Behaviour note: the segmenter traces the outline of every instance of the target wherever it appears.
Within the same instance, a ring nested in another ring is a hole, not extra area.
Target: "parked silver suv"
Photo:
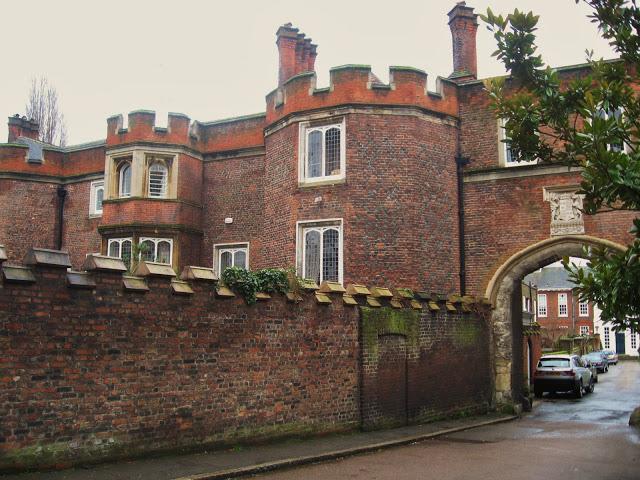
[[[583,392],[588,393],[593,392],[595,380],[593,376],[592,371],[580,357],[576,355],[545,355],[540,358],[534,376],[534,395],[538,398],[542,397],[544,392],[559,392],[572,391],[577,398],[582,398]]]

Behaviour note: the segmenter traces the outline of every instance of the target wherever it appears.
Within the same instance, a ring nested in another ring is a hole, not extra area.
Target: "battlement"
[[[0,269],[2,273],[2,284],[16,293],[16,289],[26,289],[20,296],[27,296],[40,286],[50,289],[87,289],[94,290],[105,283],[112,287],[119,282],[124,293],[146,293],[152,288],[161,288],[179,296],[190,296],[197,292],[212,294],[218,300],[241,298],[216,277],[213,270],[207,267],[187,266],[179,276],[169,265],[141,261],[131,274],[121,259],[95,254],[88,255],[80,271],[72,271],[69,252],[32,247],[26,254],[22,264],[6,263],[7,253],[5,247],[0,244]],[[410,289],[350,284],[345,288],[339,283],[326,281],[319,285],[306,280],[285,295],[288,303],[310,302],[326,306],[338,304],[346,306],[386,307],[437,312],[441,310],[451,313],[471,313],[473,305],[488,305],[486,299],[450,294],[427,292],[414,292]],[[259,292],[257,296],[259,302],[270,301],[279,295],[274,293]]]
[[[267,123],[271,123],[283,117],[296,112],[325,108],[348,104],[359,104],[379,106],[413,106],[433,111],[441,115],[457,116],[457,101],[455,84],[449,80],[438,77],[436,92],[427,91],[427,73],[419,69],[410,67],[394,66],[389,68],[390,83],[386,84],[382,82],[373,74],[369,65],[345,65],[332,68],[330,72],[330,85],[326,88],[317,88],[315,72],[301,72],[285,81],[279,88],[269,93],[266,98],[267,108]]]
[[[106,142],[108,147],[135,142],[147,142],[177,144],[194,147],[198,144],[198,122],[191,123],[189,116],[179,113],[169,113],[167,127],[156,127],[155,122],[156,112],[149,110],[136,110],[128,113],[128,127],[123,129],[123,118],[121,114],[112,116],[107,119],[107,138]]]

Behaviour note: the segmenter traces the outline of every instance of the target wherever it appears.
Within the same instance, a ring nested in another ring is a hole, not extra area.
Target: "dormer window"
[[[165,198],[167,193],[168,169],[164,162],[160,161],[153,161],[149,168],[148,175],[148,189],[149,197],[158,198]]]
[[[119,197],[127,197],[131,196],[131,185],[132,169],[130,161],[124,161],[120,166],[118,172],[119,183],[118,194]]]

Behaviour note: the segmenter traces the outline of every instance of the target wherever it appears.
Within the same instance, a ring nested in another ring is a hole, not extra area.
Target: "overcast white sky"
[[[32,0],[3,3],[0,42],[3,51],[2,74],[0,78],[0,142],[7,139],[6,117],[23,111],[32,76],[44,75],[57,87],[67,123],[70,144],[102,139],[106,133],[106,117],[142,108],[157,111],[157,125],[165,125],[167,111],[182,112],[201,122],[264,111],[264,96],[276,86],[278,58],[274,33],[281,24],[291,22],[319,44],[316,65],[319,87],[328,85],[329,68],[347,63],[370,64],[381,80],[388,81],[388,65],[405,65],[421,68],[429,73],[430,89],[434,88],[436,75],[447,76],[452,71],[451,42],[446,15],[456,2],[448,0],[325,0],[311,3],[302,0],[208,1],[186,0],[112,0],[108,1],[68,0]],[[585,48],[593,48],[597,56],[612,57],[612,52],[586,17],[587,9],[571,0],[468,0],[468,5],[483,13],[489,5],[496,12],[511,12],[515,7],[541,14],[539,45],[546,60],[553,66],[583,63]],[[479,76],[484,77],[502,74],[504,69],[490,55],[496,47],[490,34],[482,24],[478,32],[478,54]]]

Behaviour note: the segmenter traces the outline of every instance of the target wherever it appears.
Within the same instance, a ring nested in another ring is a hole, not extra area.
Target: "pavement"
[[[373,432],[360,432],[301,439],[296,439],[264,445],[234,448],[229,450],[126,461],[58,471],[28,473],[0,476],[2,480],[132,480],[140,479],[169,480],[207,480],[233,478],[351,456],[409,444],[452,433],[513,420],[516,416],[493,413],[486,415],[439,421],[431,423]]]

